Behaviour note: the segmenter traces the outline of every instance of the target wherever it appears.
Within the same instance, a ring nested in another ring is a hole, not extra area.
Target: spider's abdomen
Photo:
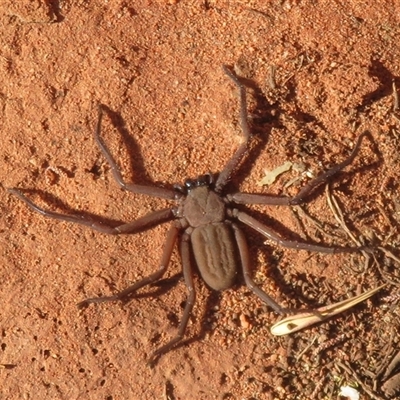
[[[191,240],[194,256],[201,276],[208,286],[217,291],[229,288],[234,284],[237,272],[236,244],[232,230],[229,224],[222,222],[217,223],[212,223],[195,228],[191,234]]]

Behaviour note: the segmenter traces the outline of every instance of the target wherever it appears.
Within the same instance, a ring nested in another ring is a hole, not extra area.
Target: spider
[[[228,67],[223,66],[224,71],[239,90],[240,122],[244,140],[219,174],[208,173],[193,179],[187,179],[183,185],[174,185],[173,189],[125,182],[115,160],[100,135],[103,109],[100,104],[97,124],[94,137],[103,155],[110,165],[112,173],[119,186],[130,192],[176,201],[176,206],[152,212],[134,221],[114,227],[88,218],[81,215],[67,215],[51,211],[40,207],[24,195],[20,189],[14,188],[8,190],[34,210],[45,216],[58,220],[80,224],[99,232],[116,235],[121,234],[133,234],[169,221],[173,221],[168,231],[158,270],[123,290],[111,296],[89,298],[79,303],[78,307],[85,307],[92,303],[129,300],[139,289],[160,279],[166,272],[174,246],[178,242],[183,268],[183,274],[188,293],[183,315],[176,336],[153,352],[149,360],[155,360],[176,346],[183,338],[196,297],[193,281],[192,254],[202,278],[212,290],[220,291],[233,287],[240,269],[245,283],[249,289],[276,312],[280,314],[286,314],[292,311],[283,307],[256,285],[251,276],[249,251],[244,234],[236,221],[248,226],[267,238],[285,247],[325,253],[357,252],[365,248],[347,247],[333,247],[285,239],[276,232],[247,213],[236,208],[234,204],[295,205],[307,202],[315,189],[353,162],[359,150],[365,132],[359,136],[351,153],[345,160],[322,173],[308,183],[293,197],[238,192],[226,193],[225,189],[235,170],[246,154],[251,137],[247,114],[246,91],[244,86],[236,75]]]

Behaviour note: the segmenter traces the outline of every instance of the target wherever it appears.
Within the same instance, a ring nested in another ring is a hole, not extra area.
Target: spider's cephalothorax
[[[204,174],[193,180],[188,178],[183,185],[175,185],[173,189],[127,183],[123,180],[120,170],[100,135],[103,108],[100,107],[95,139],[103,155],[110,165],[115,179],[123,189],[136,193],[163,198],[177,202],[176,206],[153,212],[132,222],[126,223],[115,227],[98,222],[81,215],[66,215],[41,208],[28,198],[18,189],[8,189],[15,195],[33,209],[45,216],[86,226],[99,232],[111,234],[133,234],[163,223],[173,220],[167,236],[158,270],[127,288],[111,296],[91,298],[82,301],[79,306],[117,300],[125,301],[131,299],[137,290],[160,279],[166,271],[175,243],[179,241],[179,249],[182,261],[184,279],[188,290],[188,297],[177,335],[166,344],[151,354],[152,361],[173,347],[183,338],[195,300],[195,294],[190,253],[192,249],[197,266],[204,281],[214,290],[223,290],[232,286],[240,271],[247,286],[267,304],[277,312],[282,314],[287,311],[255,284],[251,277],[250,260],[246,239],[237,221],[255,230],[267,238],[289,248],[329,253],[361,251],[361,248],[343,247],[333,247],[284,239],[276,232],[247,213],[236,208],[236,204],[292,205],[306,202],[315,188],[319,186],[351,163],[359,150],[364,133],[359,136],[352,152],[343,162],[322,173],[302,188],[297,196],[293,197],[235,192],[226,194],[226,185],[246,153],[251,136],[247,118],[245,87],[229,68],[224,67],[225,72],[238,88],[240,93],[240,120],[243,133],[245,139],[218,175]]]

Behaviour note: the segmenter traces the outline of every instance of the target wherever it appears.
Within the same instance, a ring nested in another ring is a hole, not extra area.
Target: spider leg
[[[135,292],[139,289],[154,282],[158,280],[163,276],[167,269],[173,250],[179,232],[178,228],[174,223],[169,230],[167,236],[158,270],[152,274],[138,281],[132,285],[125,289],[119,292],[112,296],[106,296],[91,298],[86,299],[79,303],[78,302],[78,307],[81,308],[86,306],[92,303],[100,303],[112,301],[119,301],[117,300],[125,301],[129,298],[131,294]]]
[[[244,212],[234,209],[231,214],[240,221],[262,234],[266,238],[276,242],[284,247],[299,250],[304,250],[316,252],[332,254],[341,253],[352,253],[364,251],[371,251],[370,247],[345,247],[321,245],[302,242],[295,240],[288,240],[283,238],[275,231]]]
[[[276,196],[259,194],[245,193],[236,193],[227,195],[228,200],[232,201],[238,204],[254,204],[277,205],[296,205],[304,203],[317,187],[326,182],[335,175],[353,162],[358,153],[363,139],[369,132],[363,132],[357,139],[356,143],[350,155],[342,162],[323,172],[303,187],[297,195],[293,197],[283,196]]]
[[[238,87],[239,91],[240,101],[240,122],[242,131],[244,136],[245,142],[241,144],[234,154],[219,174],[215,184],[215,190],[217,193],[221,192],[224,187],[228,182],[234,170],[237,166],[243,157],[247,150],[248,144],[251,137],[250,130],[248,122],[248,117],[246,95],[246,91],[244,85],[240,82],[238,78],[229,68],[224,65],[223,69],[226,74],[234,83]]]
[[[13,188],[7,190],[16,196],[25,203],[33,210],[43,215],[57,220],[75,223],[86,226],[96,231],[109,234],[134,233],[144,230],[156,225],[166,222],[175,218],[175,209],[173,208],[162,209],[148,214],[134,221],[114,227],[107,225],[103,223],[94,221],[91,219],[81,215],[70,215],[59,213],[44,209],[35,204],[32,200],[28,199],[20,190]]]
[[[159,356],[167,352],[179,342],[181,341],[184,336],[191,313],[195,302],[196,296],[193,280],[193,275],[190,260],[190,253],[189,244],[190,238],[189,234],[185,233],[181,237],[180,250],[183,267],[183,273],[186,286],[189,292],[181,322],[176,336],[166,344],[162,346],[152,353],[148,362],[152,364],[156,362]]]
[[[114,159],[104,141],[100,135],[101,129],[101,125],[103,114],[103,107],[99,104],[99,113],[98,120],[96,128],[94,135],[96,141],[103,155],[106,159],[111,167],[111,170],[115,180],[122,188],[128,191],[139,194],[143,194],[167,199],[176,199],[176,192],[172,190],[154,186],[141,185],[130,183],[125,183],[122,177],[122,175]]]
[[[233,223],[232,226],[239,251],[243,273],[244,280],[249,289],[255,293],[259,298],[272,308],[279,314],[286,314],[287,310],[281,306],[273,299],[266,293],[258,287],[251,277],[250,266],[250,261],[248,248],[245,236],[241,230]]]

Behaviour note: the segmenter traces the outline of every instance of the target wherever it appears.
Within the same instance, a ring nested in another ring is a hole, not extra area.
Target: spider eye
[[[197,186],[207,186],[211,184],[212,182],[212,178],[211,174],[206,174],[198,177],[197,182]]]
[[[190,179],[186,180],[184,184],[187,189],[188,190],[194,189],[193,188],[198,185],[196,185],[196,181],[192,180],[193,179]]]
[[[174,184],[173,186],[174,190],[175,190],[181,193],[185,194],[186,192],[186,187],[184,185],[178,184]]]

